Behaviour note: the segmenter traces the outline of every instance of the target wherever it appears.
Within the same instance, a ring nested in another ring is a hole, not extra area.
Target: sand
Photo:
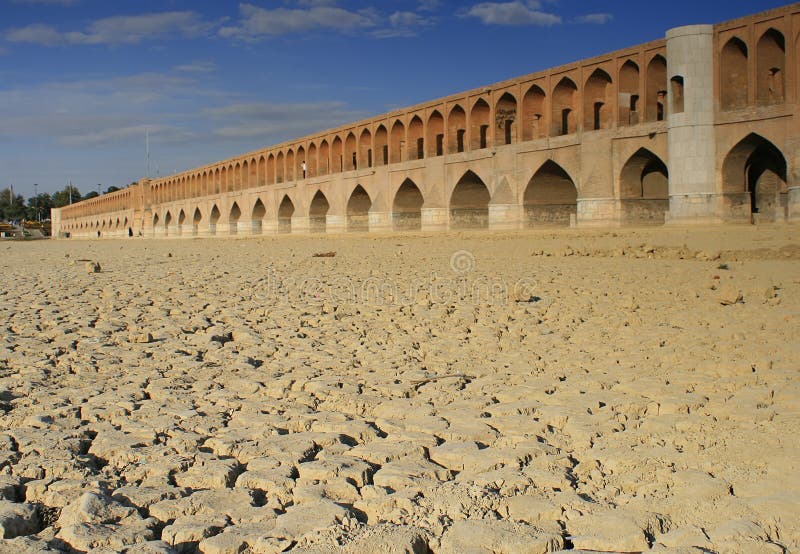
[[[800,246],[794,226],[459,234],[194,240],[61,241],[0,243],[4,280],[0,300],[0,546],[0,552],[376,552],[493,553],[577,551],[652,552],[790,552],[800,550],[800,363]]]

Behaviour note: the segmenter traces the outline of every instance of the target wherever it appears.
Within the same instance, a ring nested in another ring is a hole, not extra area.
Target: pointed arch
[[[452,192],[449,205],[450,213],[450,228],[454,229],[477,228],[488,228],[489,203],[492,199],[488,188],[482,179],[472,171],[467,171],[458,182]]]
[[[538,225],[569,225],[572,216],[577,214],[577,189],[572,178],[560,165],[551,160],[547,160],[531,178],[525,190],[523,199],[526,226],[530,227]]]
[[[489,135],[490,123],[490,109],[489,105],[483,98],[479,98],[474,104],[470,113],[470,131],[471,135],[470,146],[471,151],[490,147],[490,139]]]
[[[295,154],[293,149],[289,148],[286,153],[285,164],[285,182],[291,182],[296,179],[295,164]]]
[[[495,107],[495,120],[497,132],[500,133],[497,143],[509,145],[517,142],[517,133],[518,129],[517,116],[517,99],[509,92],[505,92],[498,101]]]
[[[466,149],[466,131],[467,127],[466,116],[466,111],[457,103],[450,111],[448,118],[448,154],[464,152]]]
[[[359,137],[358,167],[365,168],[369,168],[373,166],[372,135],[368,128],[364,128]]]
[[[326,233],[326,224],[327,214],[329,210],[329,203],[325,195],[321,190],[317,190],[313,198],[309,207],[309,230],[313,233]]]
[[[441,113],[437,110],[433,110],[428,118],[426,132],[425,143],[427,147],[426,157],[435,157],[444,155],[444,119]]]
[[[261,155],[258,160],[257,171],[257,175],[253,183],[255,186],[262,187],[266,185],[266,160],[264,155]]]
[[[343,150],[343,142],[339,136],[336,136],[332,142],[331,155],[332,173],[344,172],[345,168],[345,164]]]
[[[221,218],[221,214],[216,204],[212,208],[209,218],[209,232],[212,236],[216,234],[216,226]]]
[[[645,120],[649,122],[658,121],[663,121],[666,117],[667,70],[667,61],[662,55],[658,54],[652,58],[647,67],[646,82],[647,82],[646,91]]]
[[[307,167],[308,167],[305,148],[302,145],[297,147],[294,168],[294,172],[295,180],[300,180],[306,178],[307,172]],[[303,167],[304,163],[306,167],[305,172]]]
[[[639,123],[640,97],[640,70],[638,65],[632,60],[627,60],[621,67],[619,71],[618,88],[619,88],[618,125],[623,126],[635,125]]]
[[[184,210],[182,209],[181,208],[178,217],[178,225],[182,226],[185,224],[186,218],[186,214]]]
[[[359,167],[357,153],[357,143],[355,134],[351,131],[347,135],[344,144],[344,167],[343,171],[350,171],[355,170]]]
[[[276,183],[276,162],[274,154],[270,153],[267,159],[267,184],[271,185]]]
[[[628,159],[621,171],[619,179],[619,194],[621,201],[623,219],[627,222],[652,223],[664,224],[664,216],[669,206],[669,185],[668,168],[661,158],[646,148],[640,148]]]
[[[577,132],[576,98],[578,89],[574,82],[568,77],[563,77],[554,89],[552,94],[551,127],[551,136],[558,136],[567,135]]]
[[[535,140],[547,135],[544,120],[546,95],[542,88],[533,83],[524,95],[522,105],[522,118],[521,123],[524,141]]]
[[[331,158],[329,142],[324,138],[320,144],[318,157],[317,168],[318,175],[324,176],[329,174],[331,170]]]
[[[276,157],[276,183],[280,184],[284,182],[285,159],[284,154],[281,150]]]
[[[313,142],[311,142],[308,147],[307,164],[307,177],[309,178],[317,176],[319,174],[318,167],[318,150],[316,144]]]
[[[784,35],[774,28],[770,28],[762,35],[757,44],[756,61],[757,69],[756,92],[758,105],[770,105],[785,102],[786,47]]]
[[[611,127],[611,100],[612,80],[608,73],[598,67],[592,73],[585,83],[583,92],[584,102],[584,130],[596,130],[607,129]]]
[[[295,211],[295,207],[288,194],[284,194],[278,209],[278,232],[282,234],[287,234],[291,233],[292,225],[291,221]]]
[[[260,198],[258,198],[255,203],[252,210],[251,214],[251,218],[252,234],[258,234],[262,233],[263,221],[266,215],[266,208]]]
[[[376,166],[381,166],[389,164],[388,133],[386,127],[381,123],[376,130],[374,139],[375,147],[375,154]]]
[[[367,192],[361,185],[357,185],[354,189],[349,198],[347,205],[347,213],[346,227],[348,232],[365,232],[369,230],[369,211],[372,205],[372,202]]]
[[[407,134],[408,146],[407,159],[412,160],[422,159],[425,157],[424,144],[424,125],[421,118],[416,114],[410,121]]]
[[[392,211],[393,226],[394,230],[417,230],[421,229],[421,210],[424,203],[424,198],[419,188],[412,180],[407,178],[403,182],[396,192],[393,202]]]
[[[744,41],[734,36],[726,43],[721,52],[720,67],[720,101],[721,109],[728,110],[740,109],[748,106],[749,96],[748,59],[748,48]]]
[[[745,196],[745,204],[749,204],[751,213],[758,214],[760,219],[772,220],[786,217],[788,202],[787,175],[787,164],[784,155],[772,142],[757,134],[751,133],[734,146],[725,157],[722,174],[723,178],[722,188],[724,194],[731,196],[735,203],[737,194]]]
[[[231,207],[229,214],[228,220],[229,226],[229,234],[234,235],[238,233],[238,224],[242,214],[237,202],[234,202]]]
[[[394,123],[391,130],[390,139],[390,163],[398,163],[404,160],[403,154],[405,149],[405,127],[401,120],[397,119]]]

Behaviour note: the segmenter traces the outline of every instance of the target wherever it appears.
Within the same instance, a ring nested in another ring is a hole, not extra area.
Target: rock
[[[2,538],[9,539],[21,536],[31,535],[37,533],[40,528],[40,518],[36,507],[30,504],[18,504],[6,501],[0,501],[0,531],[2,534]]]
[[[607,513],[598,515],[586,515],[567,521],[567,529],[572,537],[572,542],[575,549],[620,552],[639,552],[649,549],[649,545],[643,529],[634,519],[624,514]]]
[[[426,531],[410,526],[400,526],[388,524],[383,524],[368,528],[352,542],[346,545],[342,550],[347,554],[425,554],[429,553],[428,537]]]
[[[726,306],[744,302],[742,291],[734,286],[727,285],[720,288],[717,293],[717,298],[719,303]]]
[[[147,332],[135,332],[129,334],[129,342],[136,344],[148,344],[153,342],[153,337],[151,333]]]
[[[502,552],[506,554],[545,554],[557,551],[564,547],[564,542],[561,536],[551,533],[544,532],[534,527],[515,524],[507,521],[485,520],[466,520],[455,522],[445,533],[441,542],[440,554],[472,554]]]
[[[97,262],[91,261],[87,261],[84,266],[87,273],[100,273],[101,271],[101,265]]]

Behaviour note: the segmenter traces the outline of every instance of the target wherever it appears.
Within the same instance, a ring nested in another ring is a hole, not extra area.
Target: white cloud
[[[52,26],[43,24],[33,24],[26,27],[11,30],[6,33],[6,40],[13,42],[21,42],[38,44],[47,46],[66,45],[127,44],[139,43],[146,39],[179,35],[184,37],[199,36],[209,31],[212,25],[202,20],[196,13],[189,11],[168,12],[144,14],[131,16],[115,16],[94,21],[85,31],[75,31],[61,32]]]
[[[488,2],[472,6],[466,13],[467,16],[476,17],[486,24],[517,26],[533,25],[538,26],[550,26],[562,23],[562,18],[557,15],[541,11],[541,3],[536,1],[523,2],[519,0],[509,2],[500,3]]]
[[[349,11],[339,7],[332,3],[315,1],[303,3],[310,6],[306,9],[293,9],[285,8],[267,9],[245,3],[240,5],[240,20],[236,26],[224,26],[219,31],[219,35],[226,38],[233,38],[246,41],[254,41],[267,36],[274,36],[321,29],[348,32],[377,27],[379,19],[374,10]]]
[[[613,20],[613,15],[608,13],[591,13],[593,14],[588,14],[577,17],[575,21],[578,23],[591,24],[597,24],[602,25],[607,23]]]
[[[173,67],[173,71],[184,73],[211,73],[216,71],[217,67],[215,63],[210,61],[197,61],[186,64],[184,64]]]

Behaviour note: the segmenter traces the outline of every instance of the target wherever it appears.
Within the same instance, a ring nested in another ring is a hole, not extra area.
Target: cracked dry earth
[[[566,551],[641,552],[797,552],[800,548],[800,379],[800,248],[792,227],[729,228],[420,235],[197,240],[2,243],[3,283],[0,303],[0,552],[249,553],[289,552],[540,553]]]

